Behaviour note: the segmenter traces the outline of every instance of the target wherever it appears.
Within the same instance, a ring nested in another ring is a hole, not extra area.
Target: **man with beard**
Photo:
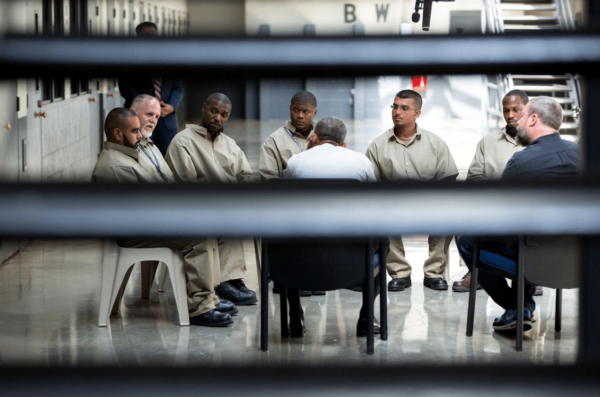
[[[396,95],[392,109],[393,128],[385,132],[374,140],[369,147],[366,154],[373,164],[376,177],[380,181],[419,180],[424,181],[437,180],[454,181],[458,175],[458,170],[448,147],[440,137],[418,126],[416,122],[421,113],[422,98],[417,92],[410,90],[403,90]],[[449,260],[449,245],[453,236],[428,236],[429,257],[424,264],[424,286],[436,290],[448,290],[448,283],[442,276]],[[387,256],[387,270],[392,279],[388,284],[388,291],[402,291],[411,286],[411,267],[406,259],[402,237],[390,237],[390,249]],[[401,211],[410,211],[410,208],[400,208],[392,210]]]
[[[149,173],[157,173],[166,183],[174,183],[175,179],[173,174],[158,148],[150,138],[156,126],[161,114],[161,108],[160,103],[155,97],[144,94],[135,98],[131,104],[131,110],[135,111],[140,122],[142,138],[139,145],[139,164]]]
[[[503,172],[502,179],[539,180],[567,180],[577,178],[579,174],[579,148],[577,144],[562,139],[558,132],[563,120],[562,107],[550,97],[540,97],[529,101],[518,124],[518,141],[527,148],[513,155]],[[483,288],[494,301],[504,309],[505,313],[494,321],[493,327],[497,332],[516,329],[516,316],[517,294],[516,281],[510,287],[505,278],[489,272],[481,271],[478,280]],[[517,262],[518,239],[513,237],[485,239],[481,241],[480,249]],[[524,330],[532,329],[533,313],[536,306],[534,298],[535,286],[525,281],[524,316]],[[470,271],[473,267],[473,258],[474,236],[463,236],[457,241],[458,250]]]
[[[317,113],[317,101],[314,95],[308,91],[299,91],[292,97],[290,107],[290,120],[268,137],[264,144],[262,145],[259,166],[259,171],[262,181],[266,181],[273,178],[280,178],[284,177],[288,161],[293,155],[303,152],[307,149],[308,139],[314,128],[313,120]]]
[[[518,123],[522,116],[525,107],[529,99],[527,95],[521,90],[512,90],[504,97],[502,102],[504,118],[507,124],[503,129],[488,134],[481,139],[477,146],[476,152],[468,171],[467,181],[490,180],[500,179],[508,161],[517,152],[523,150],[524,147],[517,142],[516,138],[518,130]],[[466,292],[470,291],[471,274],[469,271],[462,280],[454,282],[452,288],[453,292]],[[540,287],[536,289],[536,295],[542,295],[544,290]],[[462,260],[460,266],[466,266]],[[481,289],[480,284],[477,289]]]
[[[126,238],[117,240],[118,245],[128,248],[147,248],[166,247],[179,250],[184,255],[188,301],[188,308],[190,315],[190,324],[215,327],[222,327],[233,323],[231,316],[238,312],[232,302],[220,301],[215,294],[215,288],[220,282],[219,254],[216,239],[170,239]],[[134,111],[123,108],[116,108],[109,113],[105,122],[105,131],[107,140],[104,144],[104,148],[93,171],[92,181],[98,183],[166,183],[156,172],[149,173],[139,164],[138,147],[142,138],[139,119]]]
[[[252,170],[243,152],[233,140],[222,132],[231,112],[231,103],[228,97],[217,92],[208,97],[203,107],[203,114],[199,125],[186,125],[186,129],[176,135],[168,149],[166,159],[174,174],[177,181],[181,182],[210,183],[242,183],[251,182]],[[243,280],[246,275],[246,267],[243,249],[243,243],[241,239],[219,239],[219,252],[221,264],[221,284],[216,290],[217,296],[231,301],[237,305],[254,305],[257,301],[256,294],[245,286]]]

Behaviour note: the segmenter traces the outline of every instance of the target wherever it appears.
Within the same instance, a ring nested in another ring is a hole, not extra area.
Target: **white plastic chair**
[[[189,315],[187,301],[187,291],[183,257],[178,250],[167,248],[123,248],[118,246],[114,239],[106,239],[104,247],[103,274],[99,315],[99,326],[106,326],[110,312],[117,313],[120,302],[121,291],[123,290],[135,263],[146,261],[159,261],[165,264],[171,276],[172,283],[181,326],[189,326]],[[163,270],[161,276],[167,272]]]

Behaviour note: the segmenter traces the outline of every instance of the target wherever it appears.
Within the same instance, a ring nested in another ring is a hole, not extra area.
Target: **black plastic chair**
[[[266,352],[268,348],[268,278],[283,286],[307,290],[321,290],[328,291],[355,286],[362,284],[371,303],[367,305],[367,354],[374,354],[374,275],[373,260],[375,240],[378,244],[380,261],[378,268],[381,273],[380,281],[381,291],[380,301],[381,339],[387,341],[387,293],[385,273],[386,265],[386,246],[385,241],[370,239],[288,239],[263,239],[262,246],[261,293],[261,350]],[[287,336],[287,303],[286,288],[282,288],[280,296],[282,338]]]
[[[475,239],[474,247],[473,264],[469,300],[466,336],[470,337],[473,333],[476,288],[479,270],[489,271],[511,279],[516,282],[518,291],[517,308],[516,351],[522,351],[523,339],[523,323],[525,279],[533,284],[556,289],[555,332],[560,332],[562,327],[561,319],[562,313],[562,289],[578,288],[581,283],[581,247],[579,238],[575,236],[541,236],[529,237],[519,236],[519,242],[518,263],[504,257],[504,265],[515,269],[514,275],[489,262],[485,263],[481,259],[481,254],[487,252],[479,250],[480,238]]]

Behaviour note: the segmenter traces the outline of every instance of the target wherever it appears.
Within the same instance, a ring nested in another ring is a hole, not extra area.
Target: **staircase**
[[[560,132],[564,139],[578,141],[581,131],[579,120],[581,90],[578,76],[573,74],[555,75],[509,75],[486,76],[488,93],[486,125],[489,132],[491,116],[497,127],[504,125],[501,100],[506,93],[513,89],[519,89],[527,93],[531,99],[543,95],[552,97],[563,106],[564,114],[564,120]],[[487,33],[498,34],[517,32],[525,32],[543,30],[574,31],[575,27],[569,0],[483,0],[484,10],[486,15]]]

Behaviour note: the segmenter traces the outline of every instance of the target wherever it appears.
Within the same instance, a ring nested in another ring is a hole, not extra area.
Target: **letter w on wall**
[[[377,22],[380,22],[380,18],[383,17],[383,22],[385,23],[386,21],[389,8],[389,2],[388,4],[384,4],[378,5],[380,4],[375,4],[377,17]]]

